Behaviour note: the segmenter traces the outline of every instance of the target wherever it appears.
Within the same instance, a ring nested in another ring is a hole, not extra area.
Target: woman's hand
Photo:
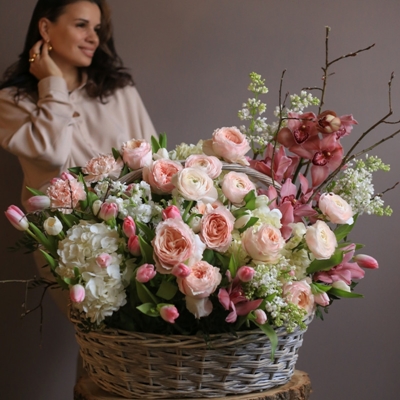
[[[49,54],[49,44],[41,40],[34,45],[30,51],[30,67],[29,71],[39,80],[51,76],[55,76],[64,77],[61,71],[57,65],[52,59]]]

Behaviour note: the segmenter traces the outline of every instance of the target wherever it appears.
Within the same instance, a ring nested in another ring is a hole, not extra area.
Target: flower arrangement
[[[41,252],[55,279],[55,284],[69,291],[72,308],[78,311],[89,328],[113,327],[138,332],[195,334],[200,331],[206,334],[229,332],[259,327],[276,343],[274,328],[284,326],[289,333],[297,327],[305,328],[304,320],[315,313],[319,316],[338,298],[362,297],[353,291],[365,268],[376,269],[379,263],[370,256],[358,253],[360,246],[347,239],[357,219],[363,214],[390,215],[391,209],[383,204],[382,197],[374,194],[371,174],[378,170],[388,171],[389,167],[378,158],[366,155],[373,147],[395,136],[398,131],[355,155],[354,149],[373,128],[387,121],[391,111],[361,136],[347,154],[343,151],[342,140],[351,133],[357,122],[352,115],[339,116],[333,111],[323,109],[329,67],[340,59],[358,54],[367,48],[326,63],[320,98],[313,96],[309,89],[281,100],[275,112],[277,121],[269,125],[262,116],[267,107],[259,98],[268,92],[260,75],[251,73],[249,89],[254,97],[245,102],[238,115],[245,125],[238,127],[225,127],[215,130],[211,138],[193,145],[181,144],[171,151],[167,150],[166,135],[147,141],[131,139],[110,154],[95,156],[84,166],[73,168],[52,180],[45,194],[32,189],[27,215],[14,205],[9,207],[5,215],[17,229],[26,232],[22,245]],[[253,179],[250,171],[258,171],[260,176],[269,177],[269,185]],[[317,107],[317,112],[305,111],[307,107]]]

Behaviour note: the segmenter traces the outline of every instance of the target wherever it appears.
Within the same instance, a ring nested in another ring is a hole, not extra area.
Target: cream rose
[[[85,181],[90,182],[97,182],[103,179],[108,177],[112,179],[117,179],[121,172],[123,167],[123,163],[121,159],[115,160],[114,156],[110,154],[105,155],[100,155],[91,159],[86,164],[82,169],[82,173],[87,174],[85,177]]]
[[[308,226],[305,236],[305,240],[311,252],[312,252],[316,259],[329,259],[333,254],[337,246],[337,241],[335,236],[327,224],[323,221],[318,220],[314,225]]]
[[[248,228],[244,233],[242,237],[242,247],[251,258],[256,261],[271,263],[276,263],[280,257],[281,251],[285,244],[285,242],[281,234],[280,230],[268,224],[264,224],[260,226]]]
[[[181,164],[177,162],[171,160],[163,159],[159,159],[148,166],[144,166],[143,171],[143,180],[147,182],[151,187],[155,193],[160,194],[164,194],[171,193],[174,188],[174,184],[172,182],[172,177],[177,173],[183,168]]]
[[[232,240],[232,235],[231,233],[233,229],[235,220],[231,212],[224,207],[219,207],[204,215],[201,221],[200,237],[207,247],[208,248],[221,252],[225,252],[229,247]]]
[[[135,170],[151,164],[152,158],[152,152],[151,145],[146,141],[142,139],[133,139],[123,143],[121,151],[123,160],[131,169]]]
[[[190,167],[199,168],[203,170],[211,179],[215,179],[221,174],[222,168],[222,163],[217,157],[204,155],[190,155],[185,162],[185,166],[186,168]]]
[[[216,290],[222,279],[222,277],[219,268],[215,267],[204,261],[199,261],[191,266],[191,272],[186,278],[177,278],[177,281],[179,289],[182,293],[189,297],[202,298],[206,298]]]
[[[282,289],[283,291],[283,298],[287,301],[298,306],[306,311],[308,315],[312,314],[314,310],[314,303],[315,305],[314,297],[312,293],[311,288],[309,284],[305,279],[301,281],[289,282],[284,285]]]
[[[336,224],[353,224],[353,212],[351,206],[343,199],[339,195],[332,193],[323,193],[319,200],[319,207],[324,215],[332,222]]]
[[[234,204],[241,204],[244,198],[250,191],[255,189],[255,185],[250,180],[246,174],[232,171],[224,176],[221,186],[222,191],[226,198]]]
[[[179,219],[170,218],[158,224],[155,233],[156,235],[152,242],[157,271],[164,274],[171,273],[173,267],[178,264],[183,263],[190,265],[202,259],[202,256],[205,246],[197,235],[196,236],[189,226]]]
[[[224,127],[214,131],[212,139],[203,142],[203,150],[206,155],[215,155],[222,158],[226,161],[243,165],[249,165],[248,161],[246,160],[245,155],[250,149],[246,136],[241,133],[236,127]]]
[[[172,179],[172,183],[183,197],[187,200],[201,201],[205,203],[212,203],[218,198],[218,194],[217,190],[214,186],[213,181],[203,170],[195,168],[184,168],[175,175]]]

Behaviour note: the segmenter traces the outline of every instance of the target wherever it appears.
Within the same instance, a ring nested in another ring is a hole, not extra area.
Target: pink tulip
[[[329,296],[324,292],[320,293],[314,294],[314,299],[315,303],[324,307],[329,305],[330,301]]]
[[[101,206],[98,216],[101,219],[105,221],[109,221],[115,218],[118,214],[118,208],[117,204],[113,203],[103,203]]]
[[[133,235],[129,237],[127,246],[130,253],[135,256],[140,256],[141,252],[139,238],[137,235]]]
[[[25,215],[21,209],[14,205],[10,206],[9,206],[5,214],[10,223],[17,229],[21,231],[25,231],[29,229],[29,223]]]
[[[132,236],[132,235],[136,235],[136,226],[135,222],[131,216],[129,216],[124,219],[122,227],[123,229],[123,231],[128,238]]]
[[[76,284],[70,288],[70,298],[73,303],[81,303],[85,298],[85,289],[82,285],[78,284]]]
[[[102,268],[107,268],[110,264],[112,258],[110,254],[106,253],[103,253],[96,257],[96,263]]]
[[[185,278],[190,275],[191,271],[191,268],[190,268],[183,263],[179,263],[173,267],[171,272],[172,274],[173,275],[180,278]]]
[[[255,321],[257,324],[262,325],[267,321],[267,317],[266,313],[262,310],[261,309],[257,309],[253,311],[256,318]]]
[[[363,254],[358,254],[353,258],[360,267],[364,268],[375,269],[379,268],[379,266],[377,260],[370,256]]]
[[[177,309],[174,305],[165,305],[160,308],[160,316],[167,322],[171,323],[171,324],[175,323],[175,320],[179,317],[179,313]]]
[[[247,266],[243,266],[239,268],[237,272],[237,277],[243,282],[248,282],[252,280],[254,276],[255,272],[255,270],[251,267]]]
[[[73,175],[68,172],[63,172],[60,176],[61,179],[65,181],[68,180],[73,180],[76,178]]]
[[[165,220],[169,218],[173,218],[182,219],[182,217],[179,208],[174,205],[170,205],[172,206],[169,206],[165,209],[162,212],[162,216],[163,220]]]
[[[29,198],[27,202],[27,210],[30,212],[40,211],[50,207],[51,202],[49,197],[44,195],[40,195],[42,196],[34,196]]]
[[[136,279],[138,282],[145,283],[151,280],[156,274],[156,273],[154,265],[150,264],[144,264],[138,268],[136,275]]]

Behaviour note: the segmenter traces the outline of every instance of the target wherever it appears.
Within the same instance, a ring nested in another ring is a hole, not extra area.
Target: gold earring
[[[48,44],[48,52],[49,52],[53,49],[52,44],[51,46],[49,39],[46,43]]]

